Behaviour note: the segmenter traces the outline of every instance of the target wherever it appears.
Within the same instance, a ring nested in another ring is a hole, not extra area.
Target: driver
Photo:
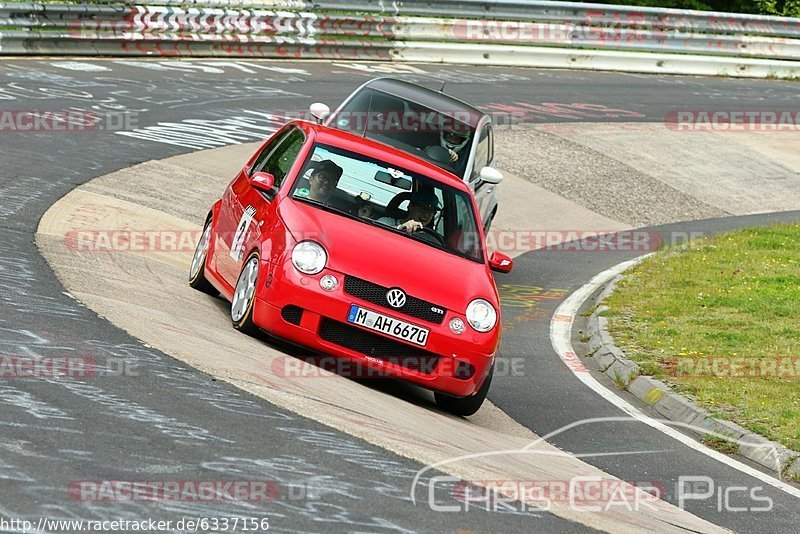
[[[444,125],[440,133],[440,145],[447,150],[450,156],[450,160],[454,163],[458,161],[460,157],[460,151],[469,143],[470,133],[467,126],[457,122],[451,122],[453,123]]]
[[[410,198],[407,216],[403,219],[396,219],[392,217],[383,217],[377,220],[380,223],[395,227],[400,230],[410,233],[418,231],[424,227],[427,227],[433,220],[440,208],[438,199],[435,193],[431,190],[420,190],[413,193]]]

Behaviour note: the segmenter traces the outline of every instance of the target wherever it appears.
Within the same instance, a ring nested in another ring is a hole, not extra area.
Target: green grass
[[[670,383],[718,417],[728,419],[795,450],[800,450],[800,223],[739,231],[712,239],[700,240],[683,247],[661,251],[631,270],[607,301],[610,332],[629,357],[642,367],[642,371]],[[732,378],[724,365],[732,363],[744,370]],[[766,369],[768,376],[750,370]]]
[[[702,440],[705,445],[717,451],[728,454],[735,454],[738,450],[738,445],[735,441],[715,436],[705,436]]]
[[[800,484],[800,475],[795,474],[791,473],[785,473],[784,476],[788,479],[797,484]]]

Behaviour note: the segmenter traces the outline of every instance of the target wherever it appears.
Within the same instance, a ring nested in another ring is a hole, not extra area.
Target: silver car
[[[463,179],[471,188],[475,194],[484,228],[489,229],[498,207],[496,188],[503,178],[501,173],[492,166],[494,162],[494,141],[491,117],[472,106],[451,96],[405,81],[388,78],[376,78],[360,86],[332,113],[327,105],[318,103],[312,104],[310,111],[315,118],[329,126],[350,131],[381,142],[431,162]]]

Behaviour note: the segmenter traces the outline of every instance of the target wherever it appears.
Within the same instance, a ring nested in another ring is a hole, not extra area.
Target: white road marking
[[[638,263],[651,254],[648,254],[619,264],[597,275],[567,298],[557,309],[551,321],[550,336],[553,348],[565,364],[582,383],[609,402],[633,418],[679,441],[688,447],[793,496],[800,498],[800,490],[784,482],[717,451],[711,449],[692,438],[648,416],[601,384],[582,366],[576,368],[574,361],[576,357],[571,341],[571,332],[576,314],[588,298],[601,286],[630,267]]]
[[[83,62],[61,61],[57,62],[48,63],[52,66],[74,71],[95,72],[103,72],[112,70],[104,66]]]

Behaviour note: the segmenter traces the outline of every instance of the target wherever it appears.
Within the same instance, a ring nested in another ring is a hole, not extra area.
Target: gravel
[[[602,153],[544,130],[541,125],[522,124],[496,130],[495,153],[499,167],[548,190],[607,217],[636,227],[724,216],[728,213],[701,201]],[[577,129],[581,125],[569,125]]]

